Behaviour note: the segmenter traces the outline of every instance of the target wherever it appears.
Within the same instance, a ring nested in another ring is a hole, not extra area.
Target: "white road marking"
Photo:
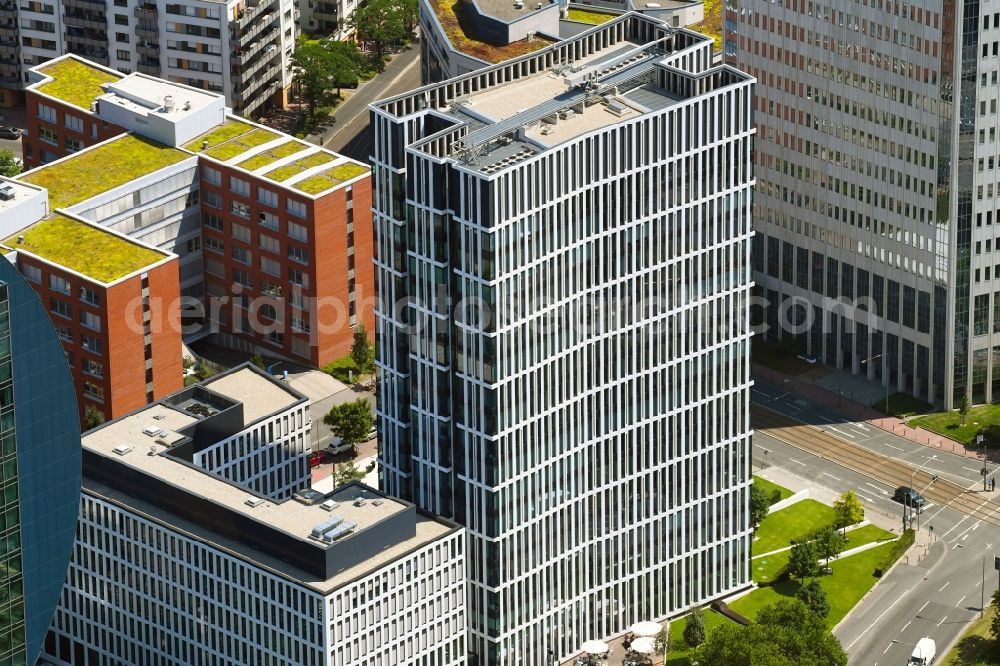
[[[790,461],[805,467],[808,467],[808,465],[800,461],[790,457],[788,458]]]
[[[968,595],[964,596],[956,603],[956,607],[958,607],[960,608],[962,603],[967,597],[967,596]]]
[[[870,428],[860,423],[852,423],[851,425],[855,427],[859,428],[865,431],[870,431]]]
[[[841,434],[841,435],[854,439],[855,435],[850,434],[837,428],[831,425],[829,429]]]
[[[913,620],[909,621],[904,625],[900,631],[900,633],[903,633],[909,627],[912,622],[912,621]]]
[[[979,469],[971,468],[963,466],[962,469],[964,469],[970,471],[979,473],[980,471]]]
[[[888,495],[889,493],[882,488],[876,485],[871,483],[865,482],[865,485],[867,485],[875,489],[879,493],[884,495]]]
[[[841,481],[841,479],[831,474],[824,472],[823,475],[827,476],[837,481]]]
[[[907,596],[913,588],[908,588],[881,613],[863,632],[848,645],[846,646],[846,650],[849,650],[862,638],[897,604],[906,596]]]
[[[819,418],[829,423],[835,423],[837,422],[833,420],[826,417],[822,415],[817,415],[817,418]]]
[[[905,451],[906,450],[902,448],[885,442],[885,446],[901,451]]]
[[[947,615],[944,615],[936,626],[939,627],[944,623],[947,618]]]
[[[893,646],[893,642],[890,642],[886,649],[884,650],[883,654],[887,653],[892,647]]]
[[[950,583],[950,581],[947,581],[938,591],[939,593],[943,591]]]
[[[917,614],[918,614],[923,611],[930,602],[928,601],[918,609]]]

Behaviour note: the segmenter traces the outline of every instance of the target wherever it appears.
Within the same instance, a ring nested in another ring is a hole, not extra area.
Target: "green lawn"
[[[909,394],[898,392],[889,396],[888,411],[886,408],[886,400],[882,399],[872,405],[874,409],[888,415],[900,418],[905,418],[920,414],[924,414],[934,411],[934,406]]]
[[[768,496],[773,498],[776,491],[780,496],[777,501],[783,500],[791,496],[793,492],[786,488],[770,481],[759,476],[754,476],[753,479],[756,484],[763,489]]]
[[[1000,666],[1000,658],[989,655],[993,644],[990,635],[990,624],[996,611],[991,607],[982,618],[978,618],[971,624],[955,647],[942,658],[941,666]]]
[[[686,645],[683,638],[683,633],[686,623],[686,616],[677,619],[670,623],[669,634],[672,638],[671,643],[671,649],[668,653],[665,666],[689,666],[689,658],[693,650]],[[731,622],[728,618],[709,609],[705,610],[705,619],[706,634],[710,633],[717,627],[723,624]]]
[[[848,542],[845,550],[853,549],[866,544],[878,541],[886,541],[894,539],[896,535],[874,525],[869,525],[853,530],[847,532]]]
[[[956,440],[967,445],[973,444],[976,434],[982,429],[986,437],[987,445],[993,447],[1000,446],[1000,404],[988,404],[972,408],[967,416],[965,426],[961,425],[961,417],[957,411],[947,412],[940,412],[914,418],[908,422],[910,426],[924,428]]]
[[[791,542],[800,540],[808,536],[820,528],[833,523],[835,518],[832,508],[815,500],[805,499],[769,515],[763,520],[756,533],[757,538],[752,545],[752,555],[756,556],[789,546]]]
[[[875,569],[893,546],[891,542],[855,555],[835,561],[830,564],[833,574],[820,577],[820,582],[827,595],[831,609],[826,621],[829,627],[834,627],[878,580],[874,575]],[[761,608],[788,597],[793,597],[800,586],[799,582],[790,580],[768,587],[762,587],[739,599],[729,605],[732,609],[753,620]]]
[[[787,564],[789,560],[791,551],[786,549],[785,551],[768,555],[755,559],[751,560],[751,575],[753,580],[759,584],[773,581]]]

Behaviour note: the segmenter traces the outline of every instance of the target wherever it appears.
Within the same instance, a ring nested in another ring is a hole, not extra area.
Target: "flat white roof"
[[[283,411],[301,400],[292,390],[281,385],[279,380],[272,380],[248,369],[243,369],[220,376],[207,379],[202,385],[215,392],[243,403],[244,425],[248,425],[268,415]]]
[[[139,73],[132,73],[117,81],[105,84],[103,87],[107,92],[98,99],[144,114],[155,112],[169,116],[173,120],[177,120],[185,116],[197,113],[202,109],[218,102],[220,95],[195,89]],[[168,110],[164,107],[168,97],[172,103],[172,109]]]

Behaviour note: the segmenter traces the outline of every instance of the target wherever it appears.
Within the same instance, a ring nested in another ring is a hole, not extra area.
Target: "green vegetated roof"
[[[281,137],[279,133],[259,128],[236,119],[230,119],[185,145],[186,149],[195,152],[201,152],[220,161],[227,161],[253,148],[275,140]]]
[[[336,156],[332,154],[324,152],[317,152],[295,160],[281,167],[265,173],[264,176],[276,182],[282,182],[299,174],[307,170],[335,160]]]
[[[67,159],[51,165],[39,168],[20,176],[19,180],[44,187],[49,191],[50,208],[55,209],[74,205],[95,195],[125,184],[137,178],[171,165],[190,157],[187,153],[140,136],[130,134],[80,152]]]
[[[453,47],[458,51],[491,63],[497,63],[534,52],[553,44],[548,39],[537,36],[530,41],[521,40],[505,44],[495,44],[480,38],[476,31],[477,18],[469,9],[470,2],[460,0],[430,0],[429,4],[435,13]]]
[[[164,259],[167,255],[96,227],[56,213],[3,242],[9,248],[23,250],[104,283],[109,283]]]
[[[317,194],[367,172],[368,168],[352,163],[342,164],[300,181],[293,185],[294,188],[309,194]]]
[[[569,7],[567,15],[568,20],[596,25],[601,24],[616,18],[617,14],[612,14],[600,12],[588,11]]]
[[[258,154],[237,164],[238,167],[251,171],[259,169],[272,163],[301,151],[305,150],[307,146],[297,141],[291,140]]]
[[[100,85],[120,80],[122,76],[113,74],[71,58],[45,66],[39,70],[44,75],[52,77],[52,81],[42,84],[35,89],[69,104],[89,110],[92,102],[104,92]]]

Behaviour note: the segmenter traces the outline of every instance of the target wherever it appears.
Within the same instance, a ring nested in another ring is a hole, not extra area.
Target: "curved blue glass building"
[[[0,260],[0,664],[34,664],[51,622],[67,572],[78,518],[81,478],[81,455],[79,421],[74,387],[66,357],[46,310],[30,286],[8,261]]]

